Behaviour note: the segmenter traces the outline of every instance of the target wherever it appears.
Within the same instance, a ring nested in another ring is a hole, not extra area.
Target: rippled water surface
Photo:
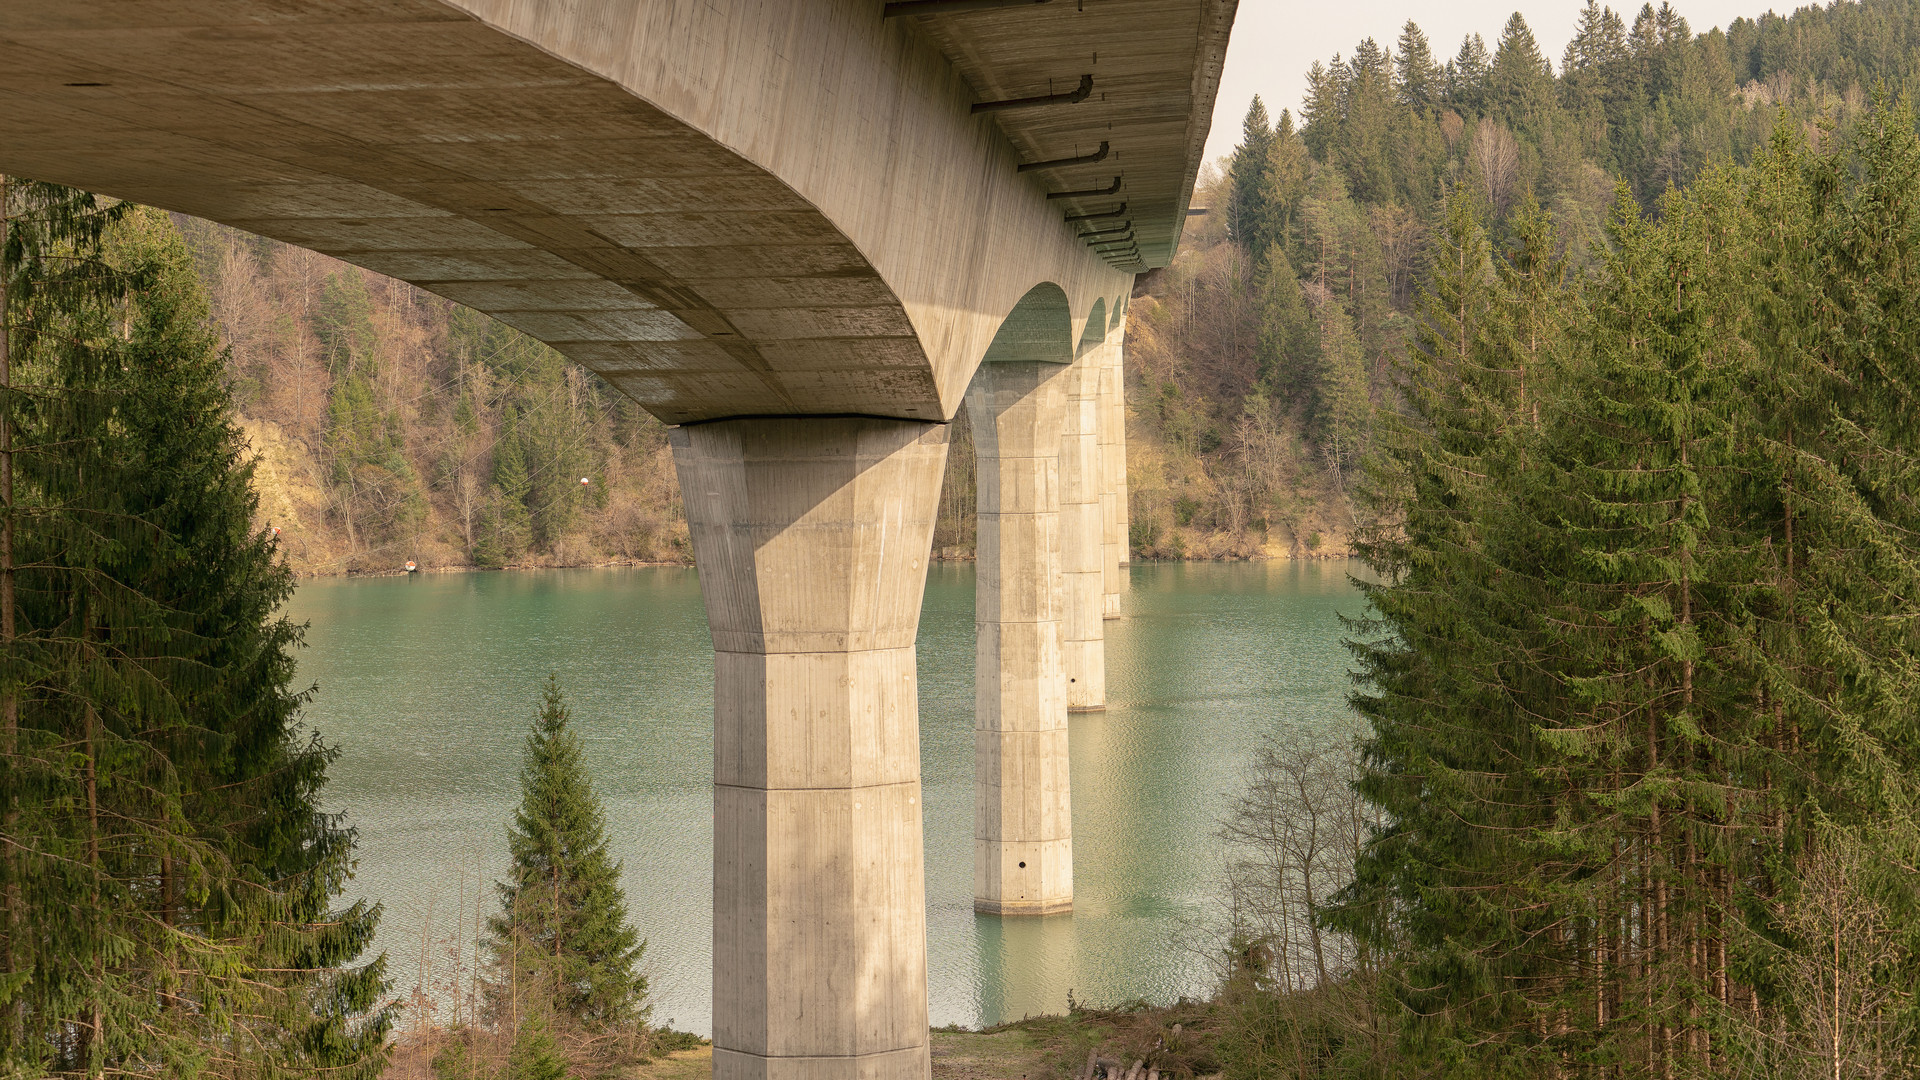
[[[502,872],[521,743],[547,672],[560,673],[606,812],[634,920],[644,937],[657,1019],[706,1034],[710,1023],[712,662],[697,578],[689,569],[645,568],[320,580],[301,585],[291,615],[311,623],[300,675],[320,687],[307,716],[341,752],[326,799],[360,830],[359,873],[349,887],[386,905],[379,938],[398,990],[447,978],[450,952],[472,938],[476,892]],[[1361,610],[1344,562],[1134,565],[1125,620],[1107,622],[1110,709],[1071,718],[1076,888],[1072,915],[1020,920],[976,916],[971,909],[973,568],[937,564],[930,573],[919,641],[932,1022],[975,1025],[1065,1008],[1068,994],[1097,1003],[1205,992],[1211,978],[1204,953],[1221,858],[1214,828],[1260,739],[1345,738],[1353,729],[1339,615]]]

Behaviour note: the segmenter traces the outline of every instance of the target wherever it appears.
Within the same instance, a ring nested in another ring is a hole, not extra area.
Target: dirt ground
[[[698,1049],[676,1052],[645,1067],[636,1075],[644,1080],[710,1080],[713,1071],[711,1046],[703,1046]]]
[[[986,1034],[949,1032],[932,1033],[933,1077],[944,1080],[1050,1080],[1056,1075],[1041,1044],[1025,1031],[1009,1030]],[[637,1075],[644,1080],[708,1080],[712,1075],[712,1047],[672,1054],[668,1059],[650,1064]]]
[[[988,1034],[936,1032],[932,1035],[933,1076],[939,1080],[1039,1080],[1055,1076],[1040,1045],[1027,1032],[1012,1030]],[[713,1075],[711,1046],[680,1052],[644,1067],[636,1076],[641,1080],[708,1080]]]
[[[1026,1030],[1012,1029],[986,1033],[936,1031],[931,1034],[932,1074],[942,1080],[1041,1080],[1055,1075],[1044,1045]]]
[[[1068,1015],[1035,1017],[981,1031],[937,1029],[930,1034],[933,1080],[1080,1080],[1090,1058],[1110,1063],[1116,1075],[1124,1075],[1136,1061],[1159,1071],[1163,1080],[1214,1080],[1218,1067],[1211,1059],[1210,1034],[1217,1020],[1212,1005],[1183,1003],[1157,1009],[1138,1005],[1114,1009],[1080,1009]],[[633,1071],[632,1080],[710,1080],[713,1074],[713,1052],[710,1045],[669,1054]],[[433,1080],[433,1046],[404,1038],[384,1074],[385,1080]]]
[[[1208,1005],[1183,1003],[1172,1007],[1083,1010],[1067,1016],[1036,1017],[984,1031],[936,1030],[931,1033],[932,1074],[935,1080],[1073,1080],[1080,1075],[1090,1055],[1119,1062],[1123,1070],[1139,1060],[1159,1069],[1170,1080],[1212,1080],[1215,1074],[1206,1045],[1214,1014]],[[653,1063],[637,1073],[638,1080],[708,1080],[712,1074],[712,1047],[702,1047]]]

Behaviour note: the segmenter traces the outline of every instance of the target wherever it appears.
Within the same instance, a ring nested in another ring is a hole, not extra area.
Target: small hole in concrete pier
[[[1025,868],[1027,864],[1023,861],[1018,863],[1019,868]]]

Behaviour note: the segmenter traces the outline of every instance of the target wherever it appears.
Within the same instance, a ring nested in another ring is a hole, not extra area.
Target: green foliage
[[[350,870],[352,833],[317,807],[331,751],[297,725],[301,695],[289,689],[299,630],[277,615],[293,579],[252,519],[251,468],[232,418],[224,366],[184,244],[165,216],[48,185],[6,181],[5,338],[11,379],[0,421],[0,641],[5,660],[0,707],[6,747],[5,970],[0,1055],[25,1069],[96,1073],[166,1064],[170,1075],[377,1075],[384,1058],[383,959],[348,968],[372,938],[377,909],[331,907]]]
[[[1920,1032],[1904,1021],[1920,959],[1894,926],[1916,900],[1914,886],[1884,868],[1909,864],[1920,757],[1911,597],[1919,594],[1913,400],[1920,376],[1904,343],[1920,324],[1920,145],[1910,112],[1881,103],[1844,142],[1811,154],[1784,124],[1751,169],[1713,169],[1646,218],[1622,189],[1601,275],[1567,286],[1547,215],[1523,199],[1497,252],[1467,199],[1451,203],[1416,348],[1401,366],[1404,408],[1383,419],[1366,491],[1379,523],[1362,547],[1381,583],[1366,587],[1374,614],[1354,626],[1364,688],[1353,700],[1372,725],[1360,790],[1385,817],[1329,924],[1393,958],[1401,1054],[1435,1076],[1833,1074],[1855,1060],[1920,1064]],[[1682,40],[1671,12],[1650,13],[1637,29],[1646,42]],[[1854,1028],[1872,1049],[1806,1037],[1819,1024]],[[1810,981],[1848,1013],[1808,1013]],[[1839,926],[1859,927],[1856,946],[1841,947]]]
[[[709,1041],[693,1033],[675,1030],[667,1027],[662,1027],[651,1032],[650,1047],[653,1052],[662,1055],[697,1049],[708,1044]]]
[[[1275,245],[1268,248],[1262,274],[1259,302],[1258,384],[1293,398],[1309,391],[1319,366],[1319,329],[1308,307],[1303,289],[1282,248]]]
[[[579,741],[569,728],[569,714],[556,677],[549,678],[540,712],[528,736],[521,778],[522,799],[508,833],[512,876],[497,886],[503,911],[490,920],[491,950],[502,969],[495,978],[496,1011],[503,995],[542,996],[564,1020],[595,1032],[637,1028],[647,1015],[645,978],[635,970],[645,947],[627,918],[626,900],[619,884],[620,867],[607,852],[602,811],[585,772]]]
[[[544,1018],[536,1016],[523,1021],[512,1048],[506,1071],[506,1080],[565,1080],[568,1065]]]

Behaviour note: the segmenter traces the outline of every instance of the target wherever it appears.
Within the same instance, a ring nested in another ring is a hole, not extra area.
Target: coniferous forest
[[[1311,72],[1307,116],[1270,125],[1257,102],[1217,199],[1261,310],[1257,331],[1290,416],[1351,493],[1370,614],[1348,626],[1366,738],[1351,763],[1268,752],[1224,833],[1237,850],[1223,1054],[1229,1076],[1893,1077],[1920,1070],[1920,699],[1916,698],[1920,477],[1920,141],[1908,89],[1920,7],[1859,2],[1696,34],[1667,6],[1626,19],[1591,3],[1555,77],[1516,15],[1490,54],[1473,38],[1444,66],[1411,24],[1390,50],[1369,43]],[[1402,297],[1385,240],[1399,220],[1417,233],[1417,270]]]
[[[1650,215],[1670,185],[1687,186],[1710,162],[1746,164],[1766,148],[1782,114],[1812,142],[1824,123],[1842,136],[1869,111],[1875,86],[1898,98],[1920,80],[1920,5],[1900,0],[1837,3],[1736,21],[1725,28],[1692,28],[1681,3],[1620,10],[1568,0],[1579,12],[1577,34],[1562,55],[1550,58],[1519,15],[1461,43],[1430,42],[1414,21],[1361,42],[1304,73],[1300,114],[1251,102],[1234,155],[1204,173],[1193,202],[1212,212],[1190,220],[1177,261],[1140,279],[1129,314],[1129,468],[1135,553],[1148,557],[1345,554],[1361,513],[1352,499],[1352,471],[1373,440],[1372,410],[1392,407],[1398,393],[1391,368],[1422,323],[1421,287],[1445,254],[1446,218],[1454,194],[1469,193],[1496,249],[1513,241],[1519,207],[1528,196],[1549,215],[1556,253],[1580,276],[1597,271],[1619,182]]]
[[[353,833],[320,808],[319,795],[333,751],[297,721],[304,695],[291,687],[300,629],[278,614],[294,583],[266,531],[255,525],[251,469],[232,415],[225,366],[185,244],[165,215],[60,187],[0,177],[0,768],[0,1067],[10,1075],[376,1076],[385,1058],[384,959],[358,960],[374,931],[378,908],[337,902],[351,868]]]

